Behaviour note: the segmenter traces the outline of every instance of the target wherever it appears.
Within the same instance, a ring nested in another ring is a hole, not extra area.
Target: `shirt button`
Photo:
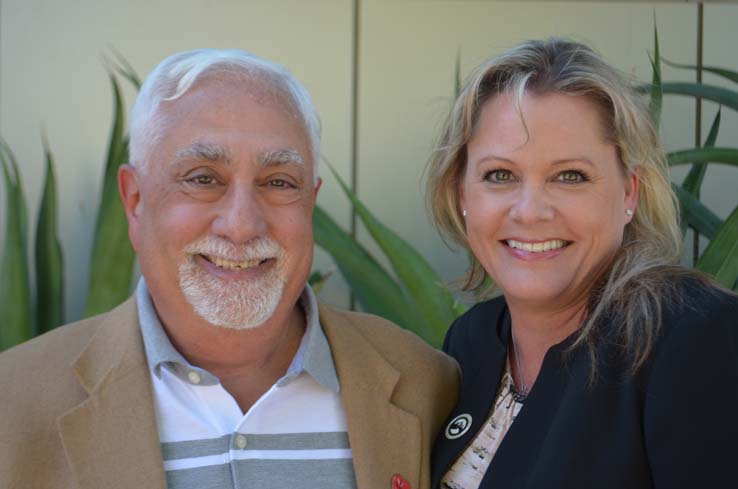
[[[237,447],[237,448],[242,449],[246,448],[247,444],[247,440],[245,436],[241,434],[238,434],[235,439],[235,443]]]
[[[194,371],[190,371],[188,374],[188,378],[191,383],[194,384],[199,384],[201,381],[201,377],[198,373]]]

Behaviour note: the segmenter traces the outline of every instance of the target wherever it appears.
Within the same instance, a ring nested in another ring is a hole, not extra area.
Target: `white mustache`
[[[281,255],[283,250],[281,246],[269,237],[260,237],[243,244],[237,245],[226,239],[215,236],[207,236],[197,241],[189,244],[183,249],[186,253],[194,255],[199,254],[231,261],[240,261],[263,260],[277,257]]]

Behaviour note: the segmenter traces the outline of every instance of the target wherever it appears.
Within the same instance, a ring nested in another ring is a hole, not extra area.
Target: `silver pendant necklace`
[[[521,403],[526,399],[529,393],[529,390],[523,379],[523,374],[521,369],[520,364],[519,356],[515,339],[511,329],[511,340],[513,345],[513,349],[515,357],[515,363],[518,376],[519,380],[520,387],[517,387],[518,382],[515,382],[515,378],[513,376],[513,397],[516,402]]]

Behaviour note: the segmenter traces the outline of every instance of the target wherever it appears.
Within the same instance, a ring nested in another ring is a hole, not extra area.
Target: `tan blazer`
[[[109,313],[57,329],[0,355],[0,488],[123,489],[162,488],[166,485],[153,405],[152,388],[139,327],[134,297]],[[406,478],[412,488],[430,488],[429,464],[431,443],[457,399],[458,371],[454,361],[423,343],[418,337],[374,316],[339,311],[320,305],[320,318],[335,359],[347,420],[357,482],[360,489],[391,488],[394,473]]]

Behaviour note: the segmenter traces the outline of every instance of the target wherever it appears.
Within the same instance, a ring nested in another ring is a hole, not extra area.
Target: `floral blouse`
[[[516,401],[514,397],[514,383],[508,361],[497,392],[494,407],[488,419],[473,441],[459,457],[442,479],[440,485],[442,489],[478,489],[490,463],[509,428],[523,406],[522,402]]]

